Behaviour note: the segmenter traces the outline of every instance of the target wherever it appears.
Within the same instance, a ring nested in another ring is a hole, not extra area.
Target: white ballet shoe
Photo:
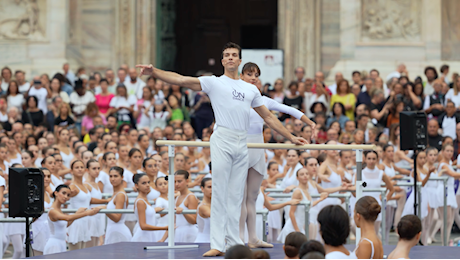
[[[258,240],[256,243],[252,244],[253,243],[248,243],[248,247],[251,248],[273,248],[274,246],[272,244],[265,242],[261,240]]]
[[[432,244],[432,239],[431,238],[427,238],[427,243],[428,245]]]

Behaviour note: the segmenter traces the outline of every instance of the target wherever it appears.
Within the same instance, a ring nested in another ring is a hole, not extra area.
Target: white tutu
[[[105,214],[97,214],[93,216],[90,216],[89,219],[89,224],[90,236],[93,237],[99,237],[104,235],[105,233],[106,220],[105,219]]]
[[[198,229],[196,225],[185,225],[181,226],[178,226],[175,231],[175,236],[174,241],[177,242],[188,242],[192,243],[195,242],[198,233]]]
[[[47,242],[51,235],[47,218],[47,214],[42,214],[44,215],[40,216],[37,220],[32,223],[33,239],[33,249],[37,251],[44,252],[45,247]]]
[[[281,219],[281,215],[280,210],[276,210],[274,211],[270,211],[268,214],[268,224],[269,228],[276,229],[281,229],[282,227]]]
[[[4,234],[7,236],[15,235],[17,234],[26,236],[25,235],[25,230],[26,228],[25,223],[5,223],[4,226]],[[8,218],[10,218],[9,216]]]
[[[67,251],[66,245],[66,242],[63,240],[55,238],[50,238],[46,244],[46,245],[44,248],[43,254],[46,255],[65,252]]]
[[[122,242],[129,242],[132,240],[132,236],[130,231],[128,227],[123,223],[111,225],[109,229],[109,226],[106,231],[105,240],[104,245],[111,244]]]
[[[78,219],[74,220],[72,224],[67,228],[67,242],[72,244],[76,244],[79,242],[86,242],[91,241],[91,235],[90,228],[89,230],[90,224],[89,217],[85,217]]]

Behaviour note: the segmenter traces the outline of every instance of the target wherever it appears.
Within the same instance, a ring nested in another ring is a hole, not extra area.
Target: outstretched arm
[[[298,119],[311,126],[313,131],[315,129],[316,125],[316,124],[307,117],[300,111],[292,107],[277,102],[270,98],[267,98],[266,101],[267,109],[272,110],[273,110],[287,114],[288,114]]]
[[[151,65],[136,65],[136,67],[141,69],[140,75],[151,75],[167,83],[177,85],[188,88],[195,91],[201,91],[201,85],[199,79],[194,77],[183,76],[174,72],[164,71],[154,67],[150,64]]]
[[[294,144],[300,145],[309,143],[304,139],[299,137],[297,137],[293,136],[282,124],[263,104],[262,106],[253,108],[264,120],[270,128],[274,129],[274,130],[282,135],[289,140]]]

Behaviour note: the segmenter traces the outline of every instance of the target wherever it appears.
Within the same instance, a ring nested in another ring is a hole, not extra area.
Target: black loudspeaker
[[[42,215],[44,211],[44,176],[42,171],[37,168],[9,168],[9,217],[38,217]]]
[[[428,141],[427,128],[427,115],[423,112],[400,112],[400,150],[422,150],[426,149]]]

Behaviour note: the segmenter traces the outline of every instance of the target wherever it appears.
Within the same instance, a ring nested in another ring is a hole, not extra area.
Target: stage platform
[[[154,250],[144,250],[144,246],[164,246],[168,244],[164,243],[150,243],[127,242],[101,246],[51,255],[32,257],[38,259],[113,259],[190,259],[203,258],[201,255],[210,249],[209,244],[199,244],[199,248],[185,249],[178,249],[172,250],[168,249]],[[411,251],[410,258],[421,259],[455,259],[460,257],[460,247],[426,246],[416,246]],[[284,253],[281,244],[275,244],[274,248],[265,249],[270,255],[272,259],[284,259]],[[395,245],[384,246],[384,252],[387,256],[395,247]],[[354,249],[355,245],[346,245],[349,250]],[[224,257],[216,257],[211,259],[222,258]],[[186,243],[177,243],[180,245]]]

